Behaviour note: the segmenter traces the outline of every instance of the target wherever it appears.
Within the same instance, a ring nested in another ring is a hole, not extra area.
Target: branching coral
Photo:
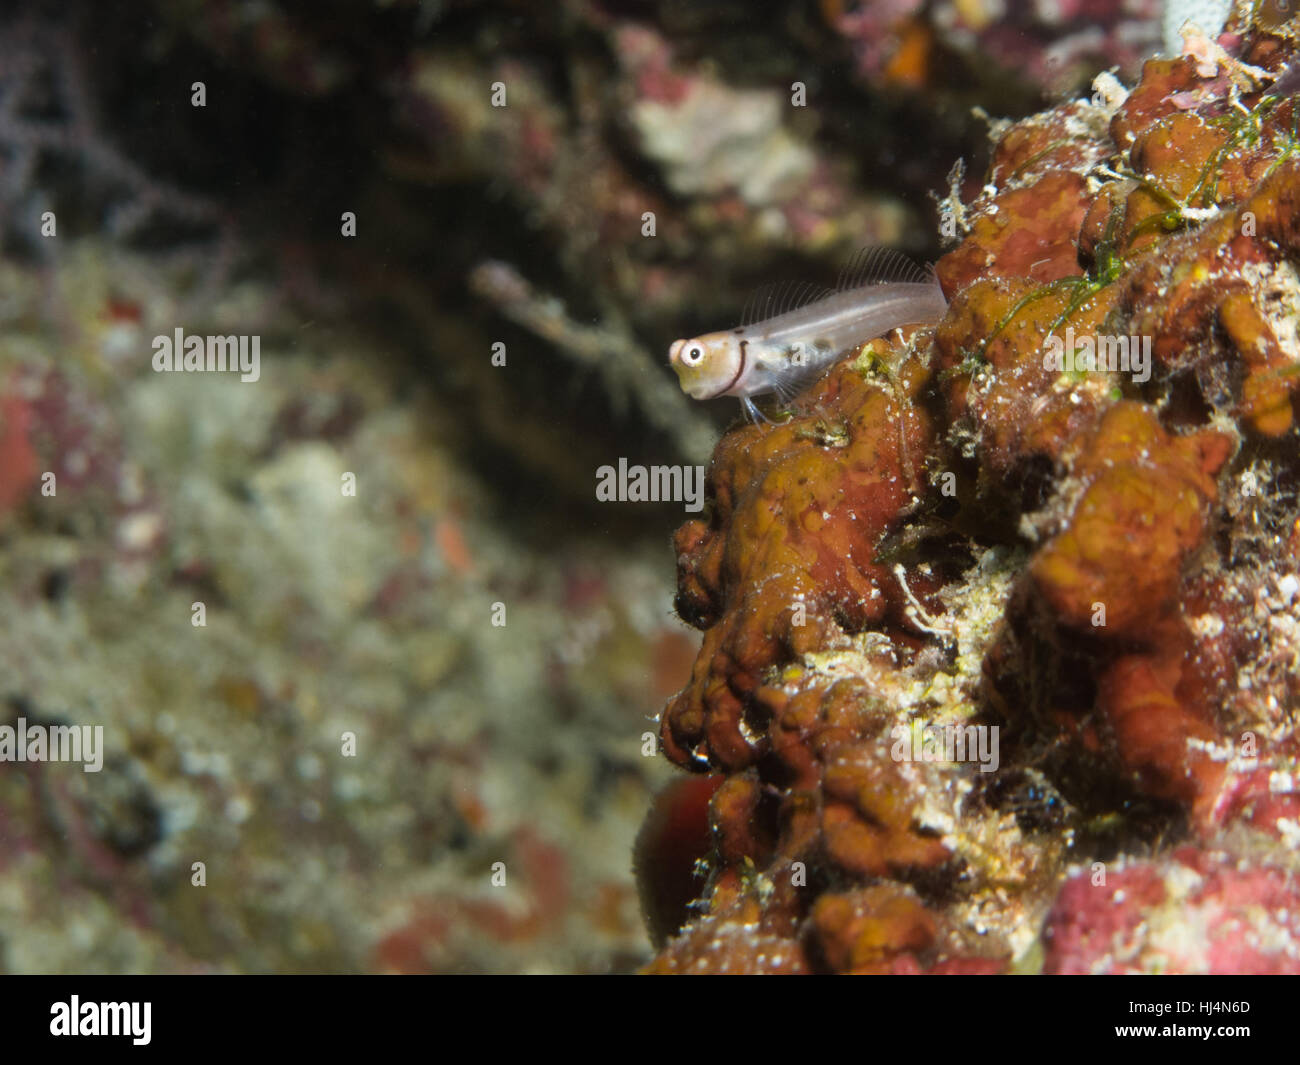
[[[69,32],[27,19],[0,26],[0,151],[4,157],[0,189],[0,225],[9,226],[20,213],[31,237],[36,234],[40,211],[19,212],[19,205],[32,198],[38,170],[51,156],[82,168],[101,186],[110,204],[106,226],[113,236],[130,237],[159,214],[172,223],[210,228],[220,220],[216,204],[151,176],[112,143],[101,131],[77,46]]]

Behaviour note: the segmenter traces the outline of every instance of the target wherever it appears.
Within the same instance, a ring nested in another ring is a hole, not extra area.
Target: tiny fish
[[[779,286],[759,291],[746,308],[740,327],[673,342],[669,357],[684,392],[699,400],[729,395],[738,397],[751,421],[765,420],[750,397],[775,392],[784,404],[848,350],[900,326],[938,321],[948,306],[933,271],[923,271],[899,253],[886,249],[864,249],[851,261],[832,290],[809,285]]]

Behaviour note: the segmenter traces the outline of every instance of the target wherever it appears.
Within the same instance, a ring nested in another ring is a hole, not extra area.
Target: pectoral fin
[[[763,377],[769,389],[777,395],[783,405],[787,405],[810,384],[820,378],[832,361],[835,353],[826,348],[813,346],[792,348],[779,359],[765,360],[762,365]]]

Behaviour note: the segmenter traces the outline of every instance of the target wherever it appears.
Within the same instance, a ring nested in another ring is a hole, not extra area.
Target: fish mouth
[[[718,398],[729,392],[739,379],[745,369],[747,358],[747,340],[743,339],[739,343],[740,353],[741,355],[738,368],[732,379],[720,390],[712,395],[704,398],[710,399]]]

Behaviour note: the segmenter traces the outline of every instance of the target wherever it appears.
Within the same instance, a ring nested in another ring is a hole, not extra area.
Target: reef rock
[[[1148,62],[1131,92],[1103,74],[1093,96],[1000,128],[980,197],[941,204],[964,238],[936,267],[951,306],[944,320],[905,339],[874,340],[798,398],[786,422],[736,428],[719,443],[708,476],[709,515],[678,530],[678,613],[705,633],[689,682],[662,713],[662,748],[675,764],[724,778],[711,793],[702,893],[650,970],[867,972],[1297,971],[1293,928],[1270,930],[1268,950],[1212,928],[1255,929],[1261,906],[1294,905],[1300,818],[1300,610],[1297,401],[1300,378],[1300,102],[1268,88],[1293,57],[1294,22],[1237,27],[1236,48]],[[1168,935],[1177,914],[1189,914],[1206,934]]]

